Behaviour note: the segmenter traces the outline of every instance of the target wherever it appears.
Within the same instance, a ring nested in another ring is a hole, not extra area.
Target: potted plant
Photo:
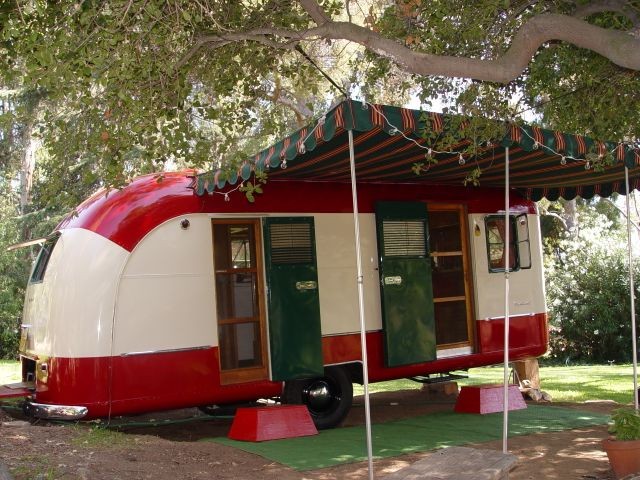
[[[603,447],[608,457],[616,478],[620,479],[630,474],[640,472],[640,414],[633,409],[627,408],[620,408],[613,411],[611,418],[613,422],[608,431],[615,436],[603,441]]]

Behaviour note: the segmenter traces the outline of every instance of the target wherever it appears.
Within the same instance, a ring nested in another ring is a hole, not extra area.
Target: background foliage
[[[545,240],[547,254],[545,258],[546,292],[551,326],[550,335],[551,344],[550,356],[554,361],[583,363],[630,362],[632,357],[628,262],[626,235],[626,224],[611,203],[605,200],[587,202],[580,200],[577,211],[580,220],[572,230],[549,230]],[[640,291],[638,284],[640,270],[640,262],[634,261],[634,273],[636,297]],[[634,230],[634,238],[639,238]]]

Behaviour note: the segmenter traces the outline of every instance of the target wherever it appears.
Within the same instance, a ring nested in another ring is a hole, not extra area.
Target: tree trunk
[[[25,124],[22,136],[23,150],[20,172],[20,191],[19,212],[21,216],[27,213],[27,209],[31,201],[31,194],[33,183],[33,176],[35,168],[35,155],[38,148],[38,141],[32,136],[33,122],[30,121]]]
[[[563,216],[565,220],[567,230],[572,233],[575,232],[578,227],[579,221],[577,208],[575,199],[564,202],[564,211]]]

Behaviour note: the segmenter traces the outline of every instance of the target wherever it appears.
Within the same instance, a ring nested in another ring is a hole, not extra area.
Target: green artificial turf
[[[408,419],[372,425],[373,455],[382,458],[464,444],[485,442],[502,438],[502,413],[482,415],[441,412]],[[221,437],[205,439],[256,454],[301,471],[323,468],[340,464],[366,460],[365,428],[360,426],[325,430],[314,436],[269,441],[256,443],[236,441]],[[556,431],[605,424],[609,416],[566,408],[543,406],[530,406],[526,409],[509,412],[509,437],[515,436]]]

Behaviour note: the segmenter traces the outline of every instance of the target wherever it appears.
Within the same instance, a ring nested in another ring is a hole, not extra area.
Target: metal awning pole
[[[366,435],[368,462],[368,479],[373,480],[374,476],[373,465],[372,442],[368,377],[367,343],[366,340],[366,326],[364,310],[364,300],[363,277],[361,254],[359,216],[356,181],[355,164],[353,133],[352,129],[348,131],[352,197],[354,223],[356,258],[359,313],[363,376],[364,395],[365,403],[365,413]]]
[[[629,178],[628,167],[625,166],[626,209],[628,244],[629,283],[630,287],[631,327],[632,325],[632,347],[633,369],[634,406],[636,411],[639,411],[638,396],[637,365],[637,342],[636,331],[635,308],[635,294],[633,268],[633,258],[632,249],[630,211],[630,197]]]
[[[503,453],[508,453],[508,420],[509,404],[508,406],[509,387],[508,383],[509,379],[509,285],[510,253],[510,223],[509,210],[510,206],[509,197],[509,150],[508,146],[505,150],[505,234],[504,243],[505,241],[504,253],[504,296],[505,300],[504,307],[505,314],[504,323],[504,349],[503,382]]]

